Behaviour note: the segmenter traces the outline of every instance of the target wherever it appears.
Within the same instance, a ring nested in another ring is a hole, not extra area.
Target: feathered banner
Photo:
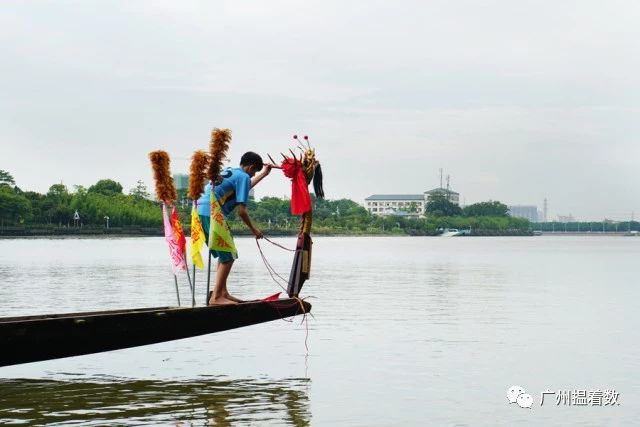
[[[179,271],[183,271],[187,270],[185,255],[184,251],[179,240],[176,236],[176,233],[174,227],[173,222],[169,217],[166,204],[164,202],[162,205],[164,229],[165,238],[168,243],[171,263],[174,274],[175,274]],[[172,207],[172,217],[177,214],[174,207]],[[184,236],[182,233],[182,237],[184,240]]]
[[[221,207],[212,189],[212,193],[210,199],[210,219],[209,242],[209,248],[216,250],[228,252],[237,253],[235,245],[222,211]],[[223,164],[228,152],[231,140],[231,131],[228,129],[222,129],[216,128],[212,131],[210,145],[210,164],[208,174],[210,181],[215,185],[221,181],[220,175],[222,170]]]
[[[207,179],[207,168],[209,161],[209,155],[200,149],[193,154],[190,170],[189,187],[189,196],[193,201],[191,216],[191,253],[192,263],[200,269],[204,268],[203,260],[200,251],[205,242],[205,237],[204,232],[197,210],[197,201],[204,190],[204,184]]]
[[[182,225],[177,212],[175,206],[172,206],[171,220],[171,224],[174,234],[176,240],[180,249],[184,253],[186,253],[186,240]]]
[[[209,235],[209,248],[214,250],[234,253],[237,254],[237,250],[232,236],[227,223],[224,217],[221,206],[215,197],[211,197],[211,217]]]
[[[177,192],[170,171],[170,158],[167,152],[160,150],[149,153],[149,157],[151,161],[155,181],[157,198],[162,202],[163,221],[165,238],[169,246],[170,259],[174,273],[187,269],[185,255],[186,243],[183,230],[176,210],[174,204],[177,197]],[[171,207],[171,215],[169,216],[167,207]]]
[[[202,247],[205,243],[205,236],[203,228],[194,201],[194,204],[191,215],[191,252],[192,262],[197,268],[202,269],[204,268],[204,263],[200,251]]]
[[[199,150],[193,153],[190,169],[189,184],[189,190],[188,195],[193,201],[197,201],[200,197],[204,190],[205,182],[208,178],[207,173],[207,167],[209,163],[209,156],[206,152]]]
[[[169,204],[173,204],[177,198],[177,194],[173,180],[170,173],[170,159],[168,153],[165,151],[159,150],[150,153],[149,157],[151,161],[154,175],[154,179],[156,187],[156,193],[158,200]]]
[[[222,129],[216,128],[211,132],[210,151],[210,163],[208,173],[209,180],[215,185],[220,182],[220,176],[222,169],[223,163],[226,158],[231,140],[231,131],[228,129]]]

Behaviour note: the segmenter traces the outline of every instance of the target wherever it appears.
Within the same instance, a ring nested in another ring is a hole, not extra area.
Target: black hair
[[[244,154],[241,158],[240,163],[241,166],[256,166],[256,171],[260,171],[263,168],[264,164],[261,156],[254,152],[249,151]]]

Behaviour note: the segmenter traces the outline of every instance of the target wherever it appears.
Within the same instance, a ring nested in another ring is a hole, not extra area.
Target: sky
[[[440,167],[465,204],[490,200],[541,207],[547,197],[550,218],[566,214],[585,220],[640,218],[639,175],[640,145],[636,142],[640,128],[640,1],[491,0],[401,1],[60,1],[3,1],[0,6],[0,169],[10,171],[21,189],[45,192],[54,183],[89,186],[104,178],[115,179],[128,191],[140,179],[153,189],[148,153],[159,148],[170,152],[173,173],[188,172],[190,157],[195,149],[207,149],[212,127],[232,128],[231,161],[235,165],[246,150],[276,156],[292,147],[292,134],[309,135],[323,168],[325,193],[329,199],[348,198],[361,203],[371,194],[417,194],[438,187]],[[290,183],[276,170],[255,188],[257,197],[290,195]]]

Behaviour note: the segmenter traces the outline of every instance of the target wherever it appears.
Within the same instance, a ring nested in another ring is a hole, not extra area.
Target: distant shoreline
[[[158,237],[164,237],[163,231],[161,227],[119,228],[79,228],[53,228],[44,230],[39,228],[29,229],[0,229],[0,239],[21,238],[41,238],[45,237],[60,238],[69,237],[73,238],[82,237],[92,238],[103,237],[107,238]],[[382,233],[364,233],[340,231],[333,233],[321,232],[312,232],[312,236],[343,237],[441,237],[436,234]],[[469,236],[455,236],[459,237],[516,237],[520,236],[535,237],[532,232],[524,232],[516,230],[488,230],[475,233]],[[625,236],[626,232],[543,232],[541,236]],[[263,230],[267,236],[278,237],[291,237],[297,235],[297,230]],[[238,237],[251,237],[249,230],[234,230],[233,234]],[[184,232],[188,237],[190,233],[188,227]]]
[[[38,226],[14,227],[0,227],[0,238],[78,237],[164,237],[162,227],[112,227],[108,228],[102,227],[74,227]],[[404,231],[400,232],[396,231],[376,233],[345,230],[339,230],[331,231],[325,229],[312,231],[313,236],[377,237],[384,236],[429,237],[439,237],[438,232],[412,232],[413,230]],[[528,230],[474,230],[470,236],[455,236],[459,237],[496,237],[519,236],[533,236],[533,232]],[[542,236],[625,236],[626,231],[614,232],[591,231],[581,232],[566,232],[562,231],[548,232],[544,231]],[[297,228],[285,229],[278,228],[276,229],[262,229],[269,236],[296,236],[298,232]],[[253,236],[248,229],[234,229],[233,234],[238,237]],[[188,225],[185,229],[185,235],[191,234]]]

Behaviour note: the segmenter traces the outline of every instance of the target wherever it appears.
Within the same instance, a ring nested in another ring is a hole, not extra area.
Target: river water
[[[361,426],[418,425],[494,426],[499,425],[637,425],[640,418],[640,266],[640,238],[610,236],[450,238],[397,237],[315,238],[312,276],[301,292],[314,306],[309,323],[277,321],[206,336],[111,352],[0,368],[0,424],[57,425],[357,425]],[[176,297],[165,244],[162,238],[117,238],[87,239],[0,239],[0,316],[174,305]],[[240,254],[228,286],[238,297],[257,298],[279,291],[260,258],[254,239],[237,239]],[[263,241],[264,253],[275,269],[287,276],[292,255]],[[531,409],[507,401],[508,387],[520,386],[534,399]],[[197,272],[198,304],[204,301],[203,272]],[[189,287],[181,276],[181,294],[186,301]],[[276,241],[293,247],[294,238],[283,238]],[[541,406],[541,392],[550,391]]]

